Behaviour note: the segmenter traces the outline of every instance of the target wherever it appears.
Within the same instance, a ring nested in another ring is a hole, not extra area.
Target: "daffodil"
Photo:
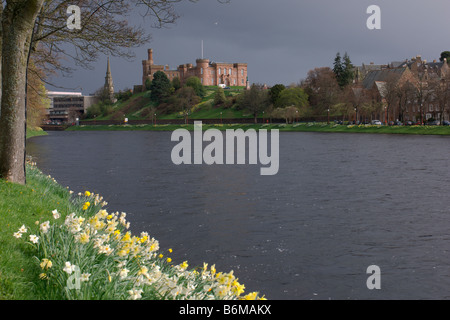
[[[87,273],[83,273],[82,275],[81,273],[80,280],[81,282],[85,282],[89,281],[89,279],[91,275],[92,274]]]
[[[87,244],[89,242],[90,238],[89,234],[88,234],[84,232],[84,233],[79,234],[81,235],[76,236],[76,239],[82,244]]]
[[[187,261],[185,261],[181,264],[180,265],[181,269],[187,269],[188,268],[188,264]]]
[[[34,243],[35,244],[37,244],[39,241],[39,237],[35,235],[30,235],[30,238],[29,236],[30,241]]]
[[[63,269],[66,273],[70,275],[71,274],[75,271],[76,267],[76,266],[71,264],[71,262],[65,262],[65,267]]]
[[[22,237],[23,233],[19,232],[15,232],[13,235],[14,237],[18,239]]]
[[[123,268],[119,273],[120,280],[121,278],[122,280],[128,276],[129,270],[127,268]]]
[[[87,191],[86,190],[84,194],[86,197],[90,197],[91,196],[91,192]]]
[[[40,228],[41,232],[45,234],[49,232],[48,231],[50,227],[50,222],[48,221],[45,222],[40,225]]]
[[[91,205],[90,202],[85,202],[84,206],[83,204],[82,210],[86,211],[90,206]]]
[[[43,259],[41,263],[40,264],[41,269],[47,269],[51,268],[53,264],[52,263],[49,259]]]
[[[132,289],[128,291],[129,295],[130,295],[129,299],[133,300],[137,300],[143,297],[141,295],[143,291],[142,289]]]
[[[42,273],[39,275],[39,279],[44,280],[48,279],[48,277],[46,273]]]
[[[138,276],[140,275],[144,275],[144,276],[148,275],[148,268],[146,266],[142,266],[140,270],[139,270],[137,274]]]
[[[52,211],[53,218],[56,220],[60,218],[60,213],[56,210],[58,209],[56,209]]]
[[[243,292],[244,294],[245,289],[245,285],[241,284],[235,280],[232,284],[232,291],[238,298]]]
[[[253,292],[251,293],[250,293],[244,296],[243,299],[246,300],[255,300],[257,297],[258,293],[257,292]]]

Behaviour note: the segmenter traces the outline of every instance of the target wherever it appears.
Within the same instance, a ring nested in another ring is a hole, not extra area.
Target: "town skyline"
[[[135,57],[133,61],[127,61],[119,57],[110,57],[113,78],[118,91],[140,83],[142,65],[141,60],[146,57],[148,48],[156,49],[155,60],[162,65],[168,64],[172,68],[185,63],[194,63],[202,54],[202,41],[204,57],[214,61],[241,61],[248,64],[249,83],[264,83],[268,85],[297,83],[306,77],[308,71],[317,67],[332,67],[333,59],[337,52],[347,52],[355,66],[368,63],[382,64],[409,59],[418,55],[429,61],[438,59],[441,52],[449,49],[441,39],[448,36],[445,26],[445,14],[450,8],[450,4],[439,0],[431,6],[420,6],[418,1],[398,1],[394,3],[378,3],[381,9],[381,30],[370,30],[365,26],[369,15],[365,11],[371,3],[365,1],[345,0],[338,3],[326,0],[319,3],[308,1],[301,2],[288,0],[275,3],[264,0],[258,2],[251,0],[238,2],[233,0],[228,4],[201,1],[197,3],[183,2],[175,6],[181,17],[175,25],[160,29],[149,29],[138,13],[129,19],[130,23],[141,24],[152,36],[151,42],[134,50]],[[94,93],[104,82],[107,57],[101,55],[91,70],[77,69],[70,78],[54,77],[51,82],[66,90],[83,91],[84,95]],[[49,91],[56,88],[48,86]]]

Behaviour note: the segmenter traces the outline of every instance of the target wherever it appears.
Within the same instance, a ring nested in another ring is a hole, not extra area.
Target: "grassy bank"
[[[32,129],[27,129],[27,139],[30,138],[37,136],[43,136],[48,135],[45,131],[40,128],[30,128]]]
[[[340,133],[353,133],[404,134],[427,135],[450,135],[450,126],[380,126],[364,125],[356,126],[338,125],[322,123],[297,123],[295,124],[210,124],[203,124],[202,128],[205,130],[213,128],[221,130],[241,128],[245,130],[252,129],[265,129],[270,130],[277,129],[286,132],[317,132]],[[194,130],[194,124],[187,125],[107,125],[85,126],[71,127],[66,131],[172,131],[180,128],[184,128],[190,130]]]
[[[244,295],[245,286],[239,283],[232,271],[228,273],[217,272],[214,266],[205,265],[190,270],[187,261],[177,265],[173,264],[170,249],[160,249],[159,242],[144,232],[137,236],[128,231],[130,224],[126,219],[126,213],[110,213],[103,207],[107,205],[100,196],[89,192],[75,196],[68,189],[61,186],[52,178],[44,175],[33,164],[27,164],[28,184],[24,186],[0,181],[0,300],[109,300],[142,299],[161,300],[184,299],[259,299],[259,294],[254,292]]]
[[[40,299],[36,284],[40,270],[34,259],[35,251],[28,243],[17,241],[12,235],[23,225],[34,226],[36,221],[45,221],[50,219],[52,210],[56,209],[61,212],[68,212],[73,209],[68,190],[60,186],[49,178],[27,165],[27,176],[28,184],[23,186],[10,183],[0,180],[0,287],[0,300],[19,300]]]

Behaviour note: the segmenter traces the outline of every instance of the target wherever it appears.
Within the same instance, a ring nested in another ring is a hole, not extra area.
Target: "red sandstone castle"
[[[196,66],[189,64],[180,65],[176,70],[170,70],[168,65],[155,65],[153,58],[153,49],[148,49],[148,60],[143,60],[143,82],[142,82],[144,89],[147,79],[152,80],[155,72],[160,71],[164,72],[171,81],[178,76],[182,84],[187,79],[192,76],[198,77],[204,86],[216,86],[220,85],[231,86],[248,86],[247,67],[247,63],[226,63],[212,62],[207,59],[196,59]]]

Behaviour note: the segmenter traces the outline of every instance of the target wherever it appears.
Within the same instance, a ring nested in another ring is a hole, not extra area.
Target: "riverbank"
[[[126,213],[108,213],[105,208],[106,204],[100,195],[93,194],[88,191],[77,196],[57,183],[53,178],[44,175],[32,162],[27,167],[27,186],[22,186],[0,180],[0,269],[0,300],[113,300],[138,299],[161,300],[184,299],[259,299],[258,293],[254,292],[244,295],[244,287],[232,273],[217,272],[214,266],[205,265],[189,270],[187,260],[175,266],[171,257],[172,250],[160,248],[159,242],[145,232],[137,236],[129,232],[130,223],[126,221]]]
[[[293,124],[203,124],[203,130],[214,129],[224,130],[231,129],[242,129],[246,130],[251,129],[263,129],[272,130],[276,129],[282,132],[317,132],[340,133],[353,133],[404,134],[427,135],[450,135],[450,126],[385,126],[363,125],[340,125],[321,123],[297,123]],[[169,124],[163,125],[130,125],[83,125],[70,127],[65,131],[171,131],[182,128],[189,130],[194,130],[194,124],[184,125],[173,125]]]
[[[0,256],[0,300],[34,300],[40,298],[40,294],[36,290],[36,284],[40,271],[34,257],[35,251],[31,245],[16,240],[13,235],[22,225],[35,226],[35,221],[46,221],[51,219],[52,211],[56,209],[60,212],[67,212],[74,208],[69,200],[70,196],[68,190],[60,186],[52,180],[36,170],[32,170],[30,165],[27,165],[27,185],[25,186],[9,183],[0,179],[0,241],[1,245]]]
[[[32,129],[27,129],[27,139],[37,136],[44,136],[49,134],[46,132],[41,128],[30,128]]]

